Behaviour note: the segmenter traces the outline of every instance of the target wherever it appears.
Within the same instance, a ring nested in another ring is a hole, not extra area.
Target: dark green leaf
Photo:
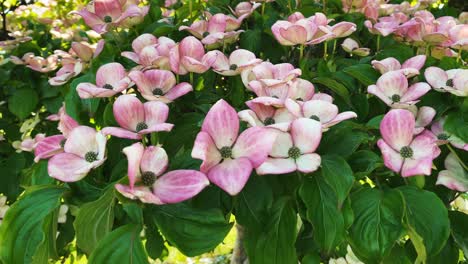
[[[312,80],[313,84],[314,83],[322,84],[342,98],[346,103],[351,104],[349,92],[345,86],[337,81],[327,77],[317,77]]]
[[[20,119],[24,119],[29,116],[33,112],[34,112],[39,101],[39,99],[36,91],[32,89],[22,89],[14,92],[14,93],[8,100],[8,110],[15,115]]]
[[[464,253],[465,256],[468,256],[468,224],[467,226],[468,220],[468,215],[464,213],[456,211],[449,211],[449,216],[451,223],[452,231],[452,235],[456,243]]]
[[[380,156],[373,152],[368,150],[360,150],[352,154],[348,160],[348,162],[357,178],[361,178],[367,176],[377,168],[381,167],[384,164]]]
[[[321,163],[321,173],[326,182],[334,191],[338,200],[338,203],[340,207],[346,198],[353,184],[354,180],[353,172],[349,166],[344,159],[339,156],[333,155],[323,155]]]
[[[459,138],[464,142],[468,142],[468,120],[465,120],[465,118],[468,118],[468,113],[457,112],[453,112],[449,114],[445,120],[444,125],[444,129],[451,134],[452,134]]]
[[[89,258],[89,264],[116,263],[133,263],[131,264],[149,263],[146,253],[140,238],[141,226],[130,224],[118,228],[107,234],[99,243]]]
[[[356,151],[360,144],[366,141],[369,137],[367,133],[358,130],[354,130],[351,128],[340,123],[340,126],[334,127],[325,133],[324,134],[320,144],[318,152],[323,153],[339,155],[346,158]]]
[[[111,231],[115,214],[113,213],[115,197],[113,188],[108,189],[98,200],[84,204],[79,210],[75,220],[74,225],[76,232],[76,242],[78,247],[89,254],[97,247],[99,242]]]
[[[342,70],[349,75],[355,78],[362,84],[366,87],[370,85],[375,84],[380,75],[370,64],[357,64],[352,66],[346,67],[346,68]]]
[[[403,230],[402,222],[403,212],[403,201],[399,192],[391,190],[384,192],[376,189],[366,188],[362,188],[351,195],[352,203],[352,207],[356,217],[349,231],[350,243],[354,253],[367,263],[380,263],[390,252],[393,246],[400,237]]]

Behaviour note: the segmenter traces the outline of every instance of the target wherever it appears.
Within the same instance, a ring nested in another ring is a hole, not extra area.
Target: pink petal
[[[380,139],[381,140],[378,140],[377,144],[380,149],[381,150],[384,161],[385,166],[395,172],[399,173],[402,167],[403,163],[403,159],[400,154],[390,147],[384,140]]]
[[[331,103],[325,101],[319,100],[312,100],[304,103],[303,108],[303,113],[305,118],[319,117],[319,120],[316,120],[322,123],[323,124],[327,123],[333,120],[337,116],[338,112],[338,107],[335,105]]]
[[[293,45],[300,44],[304,44],[307,40],[307,32],[305,28],[301,26],[297,25],[293,25],[287,28],[280,28],[279,31],[282,37],[293,44]]]
[[[226,25],[227,27],[226,18],[227,16],[223,14],[219,13],[210,18],[208,23],[208,27],[207,29],[209,33],[224,32],[226,31]]]
[[[134,139],[138,140],[141,139],[141,135],[135,132],[118,127],[106,127],[101,130],[101,132],[105,135],[110,135],[121,138]]]
[[[55,155],[59,153],[63,152],[63,148],[61,145],[65,138],[63,135],[56,135],[48,137],[47,137],[43,139],[38,143],[34,149],[34,154],[35,156],[34,161],[37,162],[41,159],[46,159]]]
[[[439,68],[435,67],[430,67],[426,69],[424,74],[427,82],[434,88],[437,89],[443,89],[446,85],[448,78],[447,73],[443,70]]]
[[[121,64],[117,63],[109,63],[104,65],[99,68],[96,74],[96,85],[100,87],[103,87],[107,84],[114,86],[121,80],[126,77],[126,73],[125,69]]]
[[[182,82],[184,83],[180,83],[169,90],[165,96],[165,97],[171,101],[172,101],[192,91],[193,91],[193,89],[192,85],[186,82]]]
[[[305,118],[300,118],[296,120],[291,124],[291,135],[295,146],[299,148],[302,154],[311,153],[315,151],[320,143],[322,135],[322,127],[320,123],[314,120]]]
[[[246,104],[251,110],[253,110],[260,120],[264,120],[268,118],[272,118],[274,116],[275,112],[275,108],[271,106],[266,106],[262,104],[255,103],[251,101],[247,101]]]
[[[396,95],[403,96],[406,92],[408,88],[408,81],[406,77],[401,73],[397,71],[393,71],[385,73],[377,80],[377,86],[386,96],[391,98],[392,96],[396,94]]]
[[[131,131],[136,131],[137,125],[140,123],[145,121],[144,116],[145,118],[145,112],[143,104],[141,103],[139,99],[132,95],[120,95],[116,100],[113,106],[113,110],[114,116],[117,122],[121,127]]]
[[[309,154],[301,155],[296,161],[297,166],[297,170],[298,170],[304,173],[310,173],[316,171],[319,167],[321,163],[321,158],[318,154],[314,153]]]
[[[331,27],[331,30],[334,35],[336,35],[336,38],[340,38],[349,36],[351,34],[355,31],[356,31],[356,24],[349,22],[339,22]]]
[[[268,154],[272,157],[277,158],[288,158],[289,156],[289,152],[288,154],[289,149],[293,147],[293,140],[290,134],[290,133],[279,131],[275,131],[277,135],[276,139],[273,145],[273,147],[270,153]]]
[[[140,60],[138,54],[134,52],[131,52],[125,51],[121,53],[121,56],[129,59],[138,64],[140,64]]]
[[[290,173],[296,170],[296,164],[294,160],[290,158],[267,158],[265,162],[260,165],[256,170],[257,174],[261,175],[272,174],[285,174]]]
[[[249,159],[244,157],[236,159],[226,159],[221,163],[217,165],[210,169],[207,175],[210,181],[228,193],[233,196],[239,193],[243,188],[247,182],[249,178],[253,168],[251,163]]]
[[[416,127],[420,127],[424,128],[425,127],[431,123],[436,114],[436,111],[432,107],[424,106],[419,109],[416,119]]]
[[[418,70],[422,70],[421,69],[424,65],[426,61],[426,56],[424,55],[417,55],[419,56],[415,56],[409,59],[404,62],[401,68],[414,68]]]
[[[369,87],[368,85],[367,92],[370,94],[372,94],[376,96],[380,99],[385,103],[390,106],[392,105],[393,101],[387,95],[383,93],[381,89],[379,89],[379,87],[375,85],[370,85]]]
[[[273,24],[271,29],[274,36],[281,45],[291,46],[296,44],[292,42],[291,42],[287,39],[284,38],[280,32],[280,30],[284,30],[293,25],[293,24],[287,21],[283,21],[279,20]]]
[[[399,61],[392,57],[379,61],[375,60],[374,60],[371,62],[372,66],[382,74],[387,73],[385,72],[395,71],[401,69],[401,65]]]
[[[211,137],[208,133],[201,131],[203,132],[199,132],[195,141],[191,155],[192,155],[192,158],[199,159],[203,161],[199,170],[205,173],[207,172],[214,166],[220,162],[222,158],[221,155],[213,141]]]
[[[346,111],[346,112],[339,113],[335,118],[328,123],[327,122],[326,127],[330,127],[339,123],[345,120],[346,120],[358,117],[356,116],[358,115],[354,112],[350,111]]]
[[[264,162],[272,148],[276,138],[276,134],[273,130],[265,128],[259,127],[251,127],[242,132],[239,136],[232,150],[233,158],[247,157],[251,162],[254,168],[258,167],[260,164]]]
[[[240,119],[241,120],[247,123],[248,123],[249,126],[253,127],[260,126],[264,126],[264,125],[260,119],[257,116],[254,111],[250,110],[243,110],[237,113]]]
[[[227,102],[221,99],[215,104],[211,108],[207,114],[203,123],[202,127],[202,131],[207,132],[212,138],[219,150],[220,149],[225,146],[231,147],[236,140],[238,135],[239,129],[239,121],[236,110],[230,106]]]
[[[181,62],[184,68],[189,72],[199,73],[200,74],[206,72],[209,68],[209,66],[198,60],[194,59],[195,58],[184,56],[186,57],[182,57]]]
[[[92,167],[90,163],[78,156],[70,153],[61,153],[54,156],[49,160],[48,165],[48,172],[50,176],[61,181],[66,182],[73,182],[78,181],[85,177],[88,174]]]
[[[171,131],[174,126],[173,124],[166,123],[163,123],[159,124],[154,124],[150,126],[146,129],[141,130],[137,133],[142,135],[145,134],[149,134],[155,132],[167,131],[165,132]]]
[[[90,127],[84,126],[78,126],[72,130],[64,146],[65,152],[74,154],[80,157],[85,158],[86,153],[90,152],[99,153],[99,148],[98,143],[96,139],[97,134],[96,130]]]
[[[431,88],[427,83],[423,82],[419,82],[414,84],[410,86],[405,94],[401,97],[400,101],[403,102],[408,102],[417,100],[429,91],[431,90]]]
[[[148,146],[144,151],[143,156],[142,154],[141,162],[140,166],[142,173],[147,172],[151,172],[158,176],[162,174],[167,169],[168,163],[168,157],[165,150],[163,148],[156,146]]]
[[[194,59],[195,60],[201,61],[202,58],[205,54],[204,48],[202,43],[194,37],[190,36],[185,38],[179,43],[179,48],[180,56],[181,58],[185,57],[189,57]]]
[[[381,122],[380,127],[380,131],[383,138],[387,144],[391,146],[394,150],[399,151],[403,147],[408,146],[411,142],[413,138],[413,131],[415,127],[415,117],[410,111],[402,109],[392,109],[385,115]]]
[[[79,58],[86,62],[91,60],[93,56],[93,51],[90,47],[88,43],[73,42],[71,45],[72,49],[76,54]]]
[[[138,142],[130,146],[124,148],[122,152],[126,155],[128,162],[128,169],[127,173],[129,181],[130,188],[133,188],[137,180],[140,176],[140,163],[141,163],[144,151],[145,150],[143,144]]]
[[[100,17],[104,19],[107,15],[111,17],[113,21],[122,15],[122,7],[119,1],[120,0],[95,0],[94,3],[94,9],[96,14]]]
[[[207,177],[203,173],[193,170],[177,170],[166,173],[158,179],[153,186],[155,196],[156,196],[164,203],[176,203],[184,201],[190,199],[195,196],[202,191],[205,187],[209,185],[209,181]]]
[[[157,44],[158,42],[157,38],[151,34],[147,33],[146,33],[139,36],[135,39],[133,40],[132,45],[133,50],[137,53],[140,53],[145,47]]]
[[[96,85],[89,83],[80,83],[77,87],[77,92],[80,97],[80,98],[84,99],[91,98],[100,98],[111,97],[117,94],[118,92],[114,90],[97,87]]]
[[[145,115],[145,119],[144,117],[145,122],[148,126],[148,127],[152,126],[156,124],[160,124],[166,122],[167,119],[169,114],[169,107],[165,104],[161,102],[153,101],[149,102],[147,102],[143,104]]]

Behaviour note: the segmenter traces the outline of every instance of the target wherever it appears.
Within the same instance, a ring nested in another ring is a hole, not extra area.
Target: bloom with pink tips
[[[195,196],[203,190],[210,183],[204,173],[193,170],[177,170],[168,172],[164,174],[168,166],[168,157],[164,149],[158,146],[150,146],[146,148],[139,142],[123,149],[124,154],[128,157],[128,175],[129,185],[117,184],[114,186],[121,194],[130,199],[138,199],[143,202],[161,205],[162,204],[178,203],[189,199]]]
[[[437,121],[433,123],[431,127],[431,131],[435,137],[438,145],[441,145],[449,143],[455,147],[463,150],[468,151],[468,143],[465,142],[460,138],[448,132],[444,129],[445,119],[446,118],[442,118]]]
[[[154,101],[143,103],[133,95],[122,95],[118,97],[113,106],[113,112],[116,120],[120,127],[106,127],[101,130],[104,135],[110,135],[122,138],[135,139],[141,139],[143,135],[155,132],[164,131],[170,131],[174,124],[165,123],[168,117],[169,109],[167,105],[161,102]]]
[[[121,64],[117,63],[109,63],[102,66],[97,70],[96,77],[96,84],[88,83],[80,83],[76,88],[79,96],[84,99],[91,98],[101,98],[110,97],[115,95],[124,91],[133,85],[124,68]]]
[[[437,67],[430,67],[426,69],[424,74],[427,82],[436,90],[442,92],[449,92],[457,96],[463,97],[468,96],[468,69],[454,69],[445,71]]]
[[[34,149],[34,154],[35,156],[34,161],[37,162],[42,159],[46,159],[52,157],[57,154],[62,153],[64,150],[64,145],[66,141],[66,138],[62,135],[54,135],[52,136],[46,137],[41,140],[41,141],[37,143],[36,147]]]
[[[460,192],[468,192],[468,174],[467,172],[460,163],[454,153],[450,153],[445,160],[444,164],[446,169],[439,172],[437,180],[436,185],[443,185],[452,190]]]
[[[201,74],[205,72],[209,69],[216,58],[214,58],[205,54],[205,51],[202,43],[194,37],[190,36],[185,38],[178,44],[171,49],[169,55],[169,60],[170,66],[173,72],[177,74],[184,75],[190,72],[197,73]]]
[[[278,129],[286,132],[289,130],[290,124],[295,118],[286,108],[277,108],[272,106],[266,105],[260,103],[256,103],[251,100],[246,102],[246,105],[250,108],[247,110],[243,110],[238,113],[239,118],[243,121],[247,122],[252,128],[258,126],[262,127],[264,126]]]
[[[246,15],[250,16],[257,8],[261,6],[261,4],[259,3],[253,3],[253,4],[249,2],[241,2],[237,4],[234,10],[229,7],[230,8],[232,13],[237,17],[242,17],[240,16]]]
[[[127,58],[144,67],[155,67],[168,70],[170,69],[169,60],[169,52],[176,44],[171,38],[163,37],[157,38],[151,34],[146,33],[139,36],[132,43],[133,52],[126,51],[121,54],[122,56]]]
[[[343,49],[344,50],[352,55],[363,56],[361,57],[368,56],[370,52],[370,49],[368,48],[363,48],[359,46],[358,42],[351,38],[348,38],[344,40],[344,41],[341,45]]]
[[[337,124],[345,120],[356,118],[357,114],[351,111],[339,113],[338,107],[331,102],[323,100],[317,99],[313,99],[302,103],[291,99],[287,99],[285,103],[286,108],[297,118],[308,118],[320,122],[324,131],[328,130],[332,126]]]
[[[437,145],[433,137],[428,133],[424,132],[414,137],[413,134],[415,127],[415,117],[410,111],[403,109],[392,109],[384,117],[380,125],[380,131],[383,138],[378,140],[377,144],[381,151],[383,156],[385,166],[395,172],[399,173],[404,177],[420,175],[431,175],[432,161],[440,154],[440,150]]]
[[[436,114],[436,112],[434,108],[426,106],[422,106],[424,107],[419,108],[416,115],[415,129],[414,134],[416,135],[421,133],[424,131],[425,127],[429,125],[432,121]]]
[[[126,19],[131,18],[143,18],[149,11],[149,6],[141,7],[134,3],[126,4],[127,1],[111,0],[95,0],[82,10],[78,11],[74,11],[71,13],[80,15],[84,19],[85,23],[95,31],[100,34],[107,32],[112,27],[123,25]]]
[[[301,75],[302,71],[299,69],[295,68],[292,64],[286,63],[277,64],[275,65],[269,62],[263,62],[250,69],[246,70],[241,73],[242,80],[245,86],[254,90],[249,84],[253,81],[257,81],[262,83],[259,85],[271,86],[280,84],[284,84],[288,82]]]
[[[163,70],[149,70],[144,72],[138,71],[134,71],[130,72],[129,76],[136,85],[138,90],[141,94],[146,100],[155,101],[160,101],[165,103],[169,103],[193,90],[192,85],[186,82],[180,83],[176,85],[176,79],[173,73],[169,71]]]
[[[305,173],[310,173],[316,171],[319,167],[321,163],[321,158],[315,151],[319,145],[322,135],[322,127],[320,123],[314,120],[304,118],[300,118],[292,122],[290,133],[277,131],[277,138],[267,160],[256,170],[259,175],[272,174],[283,174],[292,172],[296,170]]]
[[[21,142],[19,145],[19,149],[23,150],[21,151],[25,151],[29,152],[34,151],[34,150],[41,141],[46,137],[45,134],[41,133],[37,134],[36,134],[34,138],[32,138],[28,137],[21,141]]]
[[[401,72],[397,71],[389,71],[391,72],[384,73],[377,81],[376,85],[370,85],[367,90],[369,94],[373,94],[376,96],[389,106],[393,108],[406,108],[419,102],[419,98],[431,90],[430,86],[426,83],[422,82],[416,83],[408,87],[408,81],[406,77]]]
[[[424,66],[426,59],[426,55],[419,55],[408,59],[401,65],[399,61],[392,57],[387,58],[380,61],[374,60],[371,63],[374,69],[378,70],[382,74],[392,71],[400,71],[408,78],[419,75],[419,70]]]
[[[230,54],[229,58],[220,51],[216,50],[207,52],[207,56],[213,56],[215,59],[212,65],[213,71],[225,76],[230,76],[239,75],[243,71],[252,67],[262,62],[262,60],[256,58],[255,54],[247,50],[241,49],[237,49]]]
[[[231,195],[236,195],[242,190],[250,176],[253,169],[259,167],[266,159],[273,146],[276,136],[274,129],[270,129],[261,127],[252,127],[247,129],[239,135],[239,119],[235,110],[225,100],[219,100],[209,111],[203,123],[201,132],[198,133],[192,152],[192,157],[203,161],[200,170],[207,174],[210,181]]]
[[[64,152],[55,155],[48,161],[48,172],[50,176],[64,182],[73,182],[78,181],[85,177],[91,170],[103,164],[105,160],[106,137],[100,132],[98,132],[93,128],[85,126],[78,126],[72,130],[64,146]]]

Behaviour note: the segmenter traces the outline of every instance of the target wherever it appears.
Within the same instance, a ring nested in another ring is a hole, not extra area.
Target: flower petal
[[[143,155],[144,150],[145,150],[143,145],[139,142],[125,148],[124,147],[123,152],[126,156],[128,161],[128,168],[127,173],[129,181],[130,188],[133,189],[134,186],[140,176],[140,165]]]
[[[321,163],[321,158],[318,154],[314,153],[309,154],[301,155],[296,161],[297,166],[297,170],[298,170],[304,173],[310,173],[316,171],[319,167]]]
[[[202,173],[198,171],[192,170],[176,170],[167,173],[157,179],[157,180],[153,186],[155,196],[159,198],[163,203],[176,203],[184,201],[189,199],[195,196],[202,191],[205,187],[209,185],[209,181],[207,177]]]
[[[140,166],[142,173],[147,172],[151,172],[158,176],[162,174],[167,168],[168,164],[168,157],[165,150],[163,148],[156,146],[148,146],[144,151],[142,157]]]
[[[265,162],[260,165],[256,170],[257,174],[261,175],[270,174],[283,174],[290,173],[296,170],[297,166],[294,160],[290,158],[267,158]]]
[[[43,139],[38,143],[34,149],[34,154],[35,156],[34,161],[37,162],[41,159],[46,159],[55,155],[59,153],[63,152],[63,148],[61,144],[65,139],[66,138],[62,135],[53,135],[55,136],[50,136]]]
[[[82,158],[74,154],[68,153],[61,153],[54,156],[49,160],[48,165],[48,172],[50,176],[61,181],[66,182],[73,182],[78,181],[85,177],[88,174],[92,167],[91,163],[88,162]]]
[[[114,116],[117,122],[121,127],[131,131],[136,131],[137,125],[140,123],[145,121],[145,112],[143,104],[141,103],[139,99],[132,95],[120,95],[116,100],[113,106],[113,110]]]
[[[402,167],[403,163],[403,159],[400,154],[390,147],[384,140],[380,139],[381,140],[378,140],[377,144],[380,149],[381,150],[385,166],[395,172],[399,173]]]
[[[448,78],[447,73],[443,70],[439,68],[435,67],[428,67],[425,71],[424,75],[425,77],[427,82],[435,89],[443,89],[446,85]]]
[[[276,134],[274,130],[266,128],[258,127],[251,127],[242,132],[239,136],[232,150],[233,158],[247,157],[251,162],[254,168],[258,167],[260,164],[264,162],[272,148],[276,138]]]
[[[111,135],[120,138],[134,139],[137,140],[141,139],[141,135],[135,132],[118,127],[106,127],[101,130],[101,132],[105,135]]]
[[[201,131],[203,132],[199,132],[195,141],[193,149],[191,154],[193,158],[202,160],[203,162],[200,167],[200,171],[204,172],[204,173],[208,172],[211,168],[220,162],[222,158],[221,155],[213,141],[211,137],[208,133]]]
[[[253,168],[251,163],[249,159],[244,157],[236,159],[225,159],[224,161],[210,169],[207,175],[210,181],[225,191],[229,194],[233,196],[239,193],[243,188],[247,182],[249,178]]]
[[[168,99],[172,101],[192,91],[193,91],[193,89],[192,85],[186,82],[182,82],[184,83],[180,83],[169,90],[165,96]]]
[[[121,80],[125,78],[127,75],[124,67],[119,63],[109,63],[102,66],[97,70],[96,77],[96,85],[99,87],[103,87],[107,84],[114,86]]]
[[[207,132],[215,142],[216,146],[220,149],[225,146],[231,147],[236,140],[238,135],[239,129],[239,119],[236,110],[225,101],[221,99],[215,104],[211,108],[207,114],[203,123],[202,127],[202,131]]]
[[[405,94],[401,97],[400,102],[409,102],[417,100],[429,91],[431,90],[431,88],[427,83],[423,82],[419,82],[414,84],[410,86]]]
[[[320,143],[322,135],[322,127],[320,122],[310,119],[304,118],[300,118],[296,120],[291,124],[291,136],[295,146],[300,149],[302,154],[311,153],[315,151]]]
[[[78,126],[72,130],[64,146],[65,152],[74,154],[80,157],[84,158],[87,152],[91,152],[98,153],[99,149],[98,145],[96,141],[96,135],[97,133],[95,129],[90,127],[84,126]]]
[[[408,146],[411,142],[413,138],[413,131],[415,127],[415,117],[410,111],[402,109],[393,109],[388,112],[384,117],[380,125],[380,131],[383,138],[387,144],[391,146],[394,150],[399,151],[403,147]]]

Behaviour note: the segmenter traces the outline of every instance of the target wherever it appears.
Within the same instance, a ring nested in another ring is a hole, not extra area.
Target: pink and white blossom
[[[132,43],[133,52],[126,51],[121,54],[123,56],[146,68],[148,67],[151,68],[155,67],[161,69],[170,70],[169,59],[169,52],[176,44],[172,39],[165,37],[157,38],[151,34],[145,33],[136,38]]]
[[[463,141],[462,139],[448,132],[444,129],[445,119],[446,118],[442,118],[437,121],[433,123],[431,127],[431,131],[435,137],[437,144],[441,145],[449,143],[455,147],[463,150],[468,151],[468,143]]]
[[[184,75],[190,72],[200,74],[206,72],[211,66],[216,58],[209,56],[206,54],[202,43],[194,37],[190,36],[185,38],[178,44],[172,48],[169,53],[169,60],[170,66],[172,71],[177,74]]]
[[[437,67],[430,67],[426,69],[424,74],[427,81],[435,90],[442,92],[449,92],[455,95],[464,97],[468,96],[468,69],[454,69],[445,71]]]
[[[96,77],[96,84],[88,83],[80,83],[76,88],[79,96],[84,99],[91,98],[95,98],[110,97],[115,95],[124,91],[133,85],[124,68],[121,64],[117,63],[109,63],[102,66],[97,70]]]
[[[446,169],[439,172],[437,180],[436,185],[443,185],[452,190],[460,192],[468,192],[468,176],[467,172],[460,163],[455,154],[451,153],[446,157],[444,164]]]
[[[211,56],[215,58],[212,67],[213,71],[225,76],[231,76],[238,75],[242,72],[262,62],[262,60],[256,58],[255,54],[247,50],[241,49],[237,49],[230,54],[229,58],[220,51],[216,50],[207,52],[207,56]]]
[[[424,65],[426,60],[426,55],[419,55],[408,59],[401,65],[399,61],[392,57],[387,58],[380,61],[374,60],[371,63],[374,69],[378,70],[382,74],[392,71],[398,71],[404,74],[408,78],[419,75],[419,72]]]

